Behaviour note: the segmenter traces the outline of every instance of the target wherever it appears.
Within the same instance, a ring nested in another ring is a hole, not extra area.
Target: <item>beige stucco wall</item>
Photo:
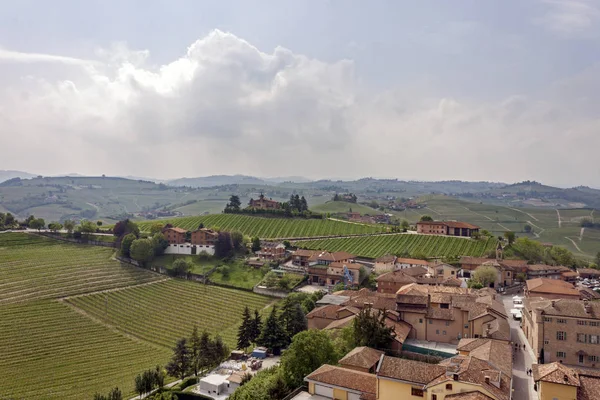
[[[577,391],[576,387],[545,382],[541,382],[538,389],[540,395],[539,400],[551,400],[555,399],[560,400],[577,400]]]
[[[411,394],[411,388],[414,386],[407,383],[403,383],[380,378],[376,381],[378,382],[377,389],[378,390],[377,395],[377,400],[396,400],[400,399],[405,400],[414,400],[418,399],[422,400],[427,397],[413,396]],[[414,385],[415,388],[422,388],[418,385]]]

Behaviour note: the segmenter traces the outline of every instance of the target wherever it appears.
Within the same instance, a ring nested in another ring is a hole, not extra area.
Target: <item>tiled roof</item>
[[[445,374],[446,369],[438,365],[430,364],[422,362],[386,356],[384,356],[383,361],[380,363],[377,374],[379,377],[383,377],[411,382],[424,385],[430,382],[441,375]]]
[[[510,376],[512,373],[513,362],[512,364],[512,346],[506,341],[495,340],[486,338],[481,338],[479,339],[461,339],[457,347],[457,350],[462,351],[469,351],[468,355],[490,363],[492,365],[499,369],[505,374]],[[463,343],[464,340],[469,342]]]
[[[301,249],[297,249],[292,255],[306,257],[310,257],[317,252],[313,250]]]
[[[354,259],[356,256],[350,253],[346,252],[334,252],[332,254],[334,261],[350,259]]]
[[[334,268],[341,268],[346,267],[350,270],[360,270],[360,268],[364,266],[363,264],[354,262],[333,262],[329,264],[329,267]]]
[[[385,273],[377,277],[376,280],[378,282],[383,282],[404,283],[412,283],[416,282],[416,278],[413,277],[406,274],[400,270],[396,271]]]
[[[446,221],[445,223],[448,227],[457,228],[477,229],[481,228],[480,227],[469,223],[457,221]]]
[[[306,316],[306,318],[314,318],[316,317],[330,319],[336,319],[337,313],[343,307],[339,305],[331,304],[320,307],[316,308],[309,312]]]
[[[387,317],[385,321],[386,326],[393,328],[395,333],[395,338],[393,339],[403,344],[410,333],[412,326],[404,321],[395,321]]]
[[[397,258],[396,260],[396,264],[404,264],[419,265],[428,266],[430,263],[426,260],[419,259],[403,258]]]
[[[525,308],[528,309],[539,309],[543,310],[545,315],[550,316],[561,316],[583,318],[600,319],[600,303],[593,301],[585,303],[583,300],[565,299],[549,300],[541,299],[532,299],[528,302],[524,302]],[[586,303],[587,305],[587,312],[586,309]]]
[[[443,360],[439,365],[451,368],[452,372],[459,375],[459,381],[478,385],[484,388],[499,400],[509,400],[511,389],[510,387],[512,372],[508,375],[504,373],[490,362],[471,356],[456,356],[451,358]],[[452,374],[442,376],[428,384],[428,388],[443,382],[452,380]],[[484,382],[486,377],[491,378],[489,383]],[[494,381],[499,382],[499,387],[494,385]],[[509,353],[509,357],[512,357],[512,353]]]
[[[445,399],[450,400],[495,400],[487,395],[477,391],[471,391],[473,392],[468,392],[458,393],[447,395],[446,394]]]
[[[579,291],[571,284],[557,279],[539,278],[535,278],[526,281],[527,291],[532,292],[538,293],[557,294],[579,296]]]
[[[429,273],[427,269],[420,266],[415,266],[417,267],[413,267],[402,269],[401,271],[406,275],[414,277],[426,274]]]
[[[164,230],[171,230],[178,233],[183,233],[183,234],[187,233],[187,230],[177,227],[171,227]]]
[[[600,378],[596,377],[588,376],[584,376],[580,374],[580,386],[577,393],[577,400],[597,400],[600,393]]]
[[[600,270],[588,268],[580,268],[582,269],[577,269],[577,272],[580,274],[587,274],[600,276]]]
[[[261,244],[261,248],[275,248],[280,245],[282,245],[282,243],[280,242],[262,242]]]
[[[533,377],[536,382],[538,381],[554,383],[572,386],[580,386],[579,375],[575,370],[557,362],[547,364],[536,364],[532,365]]]
[[[307,376],[304,380],[322,383],[330,385],[344,388],[363,393],[371,394],[375,395],[376,391],[377,379],[375,375],[367,373],[325,364]]]
[[[460,264],[480,265],[488,261],[495,261],[495,259],[480,257],[462,256],[460,259]]]
[[[375,260],[376,263],[393,263],[396,261],[397,257],[393,255],[389,254],[380,257]]]
[[[362,347],[357,347],[348,353],[341,359],[339,360],[339,364],[343,366],[349,366],[362,368],[369,369],[375,365],[379,360],[384,353],[384,352],[364,346]]]
[[[506,318],[497,318],[490,322],[490,329],[488,333],[488,336],[493,339],[504,340],[508,341],[511,337],[510,330],[510,324]]]
[[[324,328],[326,330],[341,329],[347,326],[352,323],[353,320],[355,319],[356,315],[351,315],[349,316],[341,319],[335,320],[333,321]]]
[[[449,320],[454,320],[454,318],[453,309],[446,309],[436,308],[430,307],[427,312],[427,318],[431,319],[444,320],[451,321]]]
[[[535,271],[533,272],[542,271],[548,271],[565,272],[570,270],[569,268],[562,266],[554,266],[542,264],[535,264],[531,265],[528,265],[527,268],[530,271]]]

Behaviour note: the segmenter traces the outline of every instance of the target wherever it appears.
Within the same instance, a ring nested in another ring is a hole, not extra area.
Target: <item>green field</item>
[[[207,259],[202,257],[189,255],[178,255],[173,254],[169,255],[163,255],[155,257],[150,263],[151,266],[159,266],[171,269],[173,262],[178,259],[185,259],[191,267],[190,272],[197,274],[204,274],[217,266],[223,264],[223,261],[211,257]]]
[[[210,281],[217,283],[224,284],[247,289],[251,289],[262,280],[266,272],[261,269],[256,269],[246,265],[241,262],[235,262],[224,266],[229,270],[229,274],[226,276],[223,275],[220,268],[209,275]]]
[[[110,259],[113,249],[89,246],[79,246],[55,240],[22,233],[0,234],[0,305],[10,303],[30,300],[56,298],[150,282],[165,278],[159,275],[128,265],[123,265]]]
[[[175,218],[171,219],[161,219],[160,223],[170,223],[175,226],[190,230],[197,229],[201,222],[207,227],[218,227],[224,230],[237,230],[248,236],[257,236],[263,239],[276,238],[288,238],[353,234],[377,233],[382,231],[383,226],[354,224],[338,221],[315,219],[296,219],[256,217],[243,215],[223,214]],[[142,230],[148,231],[156,221],[143,221],[138,223]]]
[[[234,346],[241,315],[245,306],[262,310],[272,299],[257,294],[181,280],[170,280],[151,285],[106,293],[78,297],[67,300],[68,303],[108,324],[115,326],[118,331],[131,335],[143,341],[167,348],[171,348],[179,337],[190,334],[195,324],[213,334],[220,334],[229,346]]]
[[[396,234],[350,238],[336,238],[316,240],[296,241],[294,245],[305,248],[333,251],[346,251],[358,256],[374,258],[387,254],[395,254],[403,252],[407,252],[413,256],[418,254],[432,257],[482,256],[495,249],[497,242],[495,238],[480,240],[461,238],[427,235],[405,234]]]
[[[313,211],[321,213],[346,213],[350,211],[350,209],[354,212],[358,212],[362,214],[362,215],[366,214],[373,215],[381,214],[381,212],[370,207],[359,204],[342,201],[328,201],[328,202],[314,206],[310,208]]]
[[[96,392],[105,393],[117,385],[126,396],[133,395],[135,375],[158,364],[163,365],[168,361],[173,345],[178,338],[189,335],[194,324],[214,334],[219,333],[228,345],[233,346],[244,305],[261,310],[273,300],[252,293],[172,279],[110,260],[112,250],[90,246],[70,244],[23,233],[0,233],[0,346],[0,398],[88,399]]]

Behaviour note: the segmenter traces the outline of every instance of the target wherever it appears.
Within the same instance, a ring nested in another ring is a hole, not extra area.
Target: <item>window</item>
[[[468,323],[467,325],[466,323],[464,326],[464,329],[468,329],[469,327]]]
[[[424,393],[422,389],[416,388],[411,388],[411,395],[414,396],[423,397],[424,395]]]
[[[560,351],[556,353],[556,357],[559,358],[566,358],[566,353],[561,351]]]
[[[598,344],[599,342],[599,336],[597,335],[589,335],[588,338],[590,344]]]
[[[444,330],[442,334],[445,335],[447,334],[445,330]]]
[[[583,326],[587,325],[587,321],[578,320],[577,323],[579,325],[583,325]]]
[[[588,356],[588,361],[591,362],[598,362],[600,358],[597,356]]]
[[[566,324],[567,322],[567,320],[565,319],[557,319],[557,323]]]
[[[452,384],[446,384],[446,390],[452,390]]]
[[[430,323],[428,324],[432,324],[432,320],[427,321]]]
[[[549,340],[544,340],[544,344],[547,345],[549,344]]]
[[[454,275],[455,273],[455,271],[451,271],[451,275]]]
[[[423,324],[421,323],[423,323],[423,319],[419,319],[419,323]]]
[[[582,343],[586,343],[586,334],[578,333],[577,336],[577,342]]]
[[[437,400],[437,395],[436,394],[432,394],[432,400]]]
[[[439,336],[440,331],[438,330],[436,330],[436,334],[438,334]]]
[[[445,303],[441,303],[443,304],[440,304],[440,308],[445,309],[449,309],[449,304]]]
[[[552,322],[552,318],[548,317],[544,317],[544,322]]]
[[[580,354],[578,358],[578,362],[581,363],[585,362],[584,361],[584,355]]]
[[[600,326],[600,322],[596,321],[590,321],[589,324],[591,326]]]
[[[450,326],[450,321],[446,321],[445,324],[445,326]]]
[[[567,336],[566,332],[562,331],[558,331],[556,334],[557,340],[561,341],[565,341]]]

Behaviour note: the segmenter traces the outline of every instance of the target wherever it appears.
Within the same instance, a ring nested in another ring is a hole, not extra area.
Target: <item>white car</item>
[[[522,316],[522,312],[518,309],[511,309],[510,312],[515,320],[521,320]]]

